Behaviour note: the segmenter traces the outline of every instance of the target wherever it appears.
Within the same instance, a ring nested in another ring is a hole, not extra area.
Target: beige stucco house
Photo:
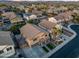
[[[9,19],[9,21],[13,24],[19,23],[24,21],[23,20],[20,16],[18,16],[13,12],[6,12],[1,15],[4,16]]]
[[[45,42],[49,40],[49,33],[35,25],[29,24],[27,24],[23,26],[20,30],[21,31],[21,35],[25,38],[25,40],[30,48],[32,45],[38,44],[42,45],[43,43],[47,43]]]
[[[61,13],[54,17],[57,21],[58,23],[67,22],[71,21],[73,19],[72,14],[72,12],[70,11],[66,11],[68,12]]]
[[[51,34],[53,27],[54,27],[58,24],[54,23],[51,23],[53,22],[46,20],[42,20],[39,24],[40,27],[45,29],[49,31]]]
[[[54,38],[56,33],[57,35],[55,36],[57,36],[61,35],[59,34],[59,30],[62,30],[62,26],[60,24],[54,23],[50,21],[46,20],[42,20],[39,24],[40,27],[46,30],[51,34],[51,38]]]

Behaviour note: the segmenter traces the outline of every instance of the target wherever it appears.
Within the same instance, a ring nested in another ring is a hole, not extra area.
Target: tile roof
[[[35,25],[29,24],[27,24],[23,26],[20,30],[22,35],[26,38],[32,38],[36,35],[41,32],[45,32],[43,30]]]
[[[14,44],[10,35],[10,32],[6,31],[0,31],[0,46],[5,45],[14,45]]]
[[[50,29],[49,30],[56,25],[56,24],[46,20],[44,20],[42,21],[38,24],[46,28],[46,29]]]
[[[7,18],[11,19],[10,20],[16,17],[16,14],[13,12],[6,12],[1,15],[5,16]]]
[[[64,18],[64,20],[68,18],[69,20],[69,18],[72,14],[72,12],[70,11],[62,13],[61,13],[54,17],[55,19],[59,20],[63,20]]]

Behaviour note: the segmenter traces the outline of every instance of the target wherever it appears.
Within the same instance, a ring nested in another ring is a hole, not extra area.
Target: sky
[[[1,1],[79,1],[79,0],[0,0]]]

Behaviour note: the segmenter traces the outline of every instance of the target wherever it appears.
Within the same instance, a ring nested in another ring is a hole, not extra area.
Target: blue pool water
[[[72,29],[77,33],[77,36],[67,44],[55,53],[48,58],[74,58],[79,57],[79,25],[72,25],[71,28]]]

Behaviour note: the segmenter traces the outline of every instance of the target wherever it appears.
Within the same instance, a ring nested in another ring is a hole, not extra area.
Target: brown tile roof
[[[22,35],[26,38],[32,38],[36,35],[41,32],[43,32],[41,28],[40,28],[35,25],[29,24],[27,24],[23,26],[20,30]]]
[[[72,12],[70,11],[62,13],[61,13],[54,17],[54,18],[58,20],[62,20],[62,21],[68,18],[72,15]]]
[[[11,19],[10,20],[16,17],[16,14],[13,12],[6,12],[1,15],[5,16],[7,18]]]
[[[42,11],[34,10],[32,10],[32,14],[39,15],[37,14],[42,14]]]
[[[46,20],[44,20],[42,21],[38,24],[46,28],[46,29],[50,29],[49,30],[56,25],[56,24]]]

